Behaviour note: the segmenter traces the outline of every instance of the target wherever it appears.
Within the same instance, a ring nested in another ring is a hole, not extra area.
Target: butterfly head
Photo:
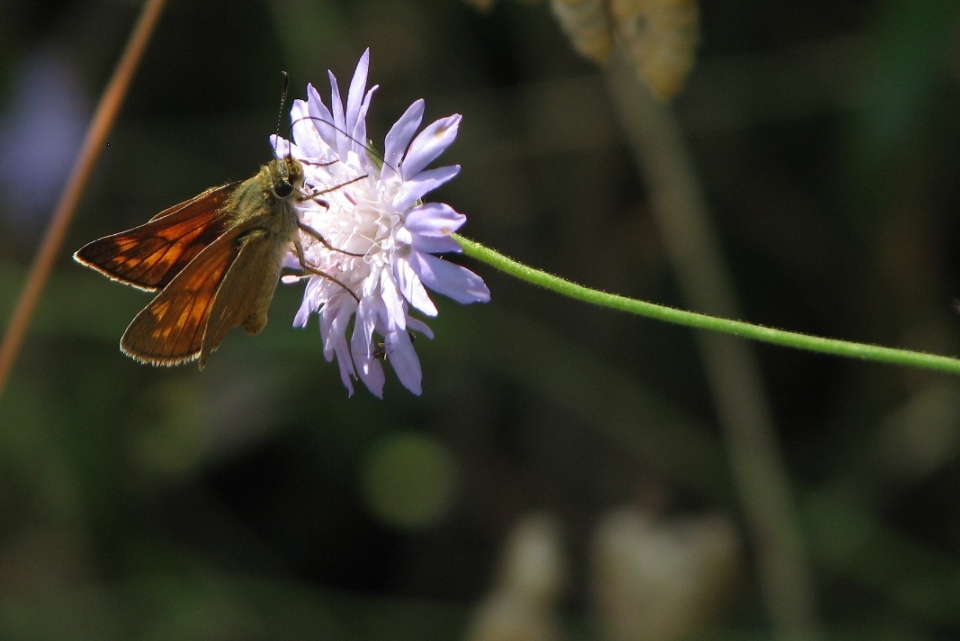
[[[297,192],[302,189],[304,177],[302,163],[288,156],[274,161],[267,166],[270,177],[270,188],[274,196],[282,201],[288,199]]]

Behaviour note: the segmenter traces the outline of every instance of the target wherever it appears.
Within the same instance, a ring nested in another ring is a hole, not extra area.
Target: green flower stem
[[[480,244],[455,234],[454,237],[468,256],[488,264],[514,277],[581,301],[663,321],[695,328],[726,333],[754,340],[815,352],[960,374],[960,359],[926,353],[820,337],[751,324],[668,307],[587,288],[512,260]]]

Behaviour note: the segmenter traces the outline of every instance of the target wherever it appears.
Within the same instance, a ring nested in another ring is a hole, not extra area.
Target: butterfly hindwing
[[[151,303],[134,318],[121,339],[121,350],[137,360],[156,365],[172,365],[192,361],[199,357],[211,311],[217,298],[217,292],[240,249],[238,239],[242,229],[233,227],[200,252],[155,298]]]
[[[264,229],[252,229],[241,238],[239,253],[220,284],[210,315],[201,351],[200,366],[203,367],[206,357],[217,348],[229,330],[242,324],[249,334],[255,334],[262,330],[267,321],[266,311],[278,285],[282,266],[282,254],[286,251],[288,243],[268,242],[267,237],[272,233]]]

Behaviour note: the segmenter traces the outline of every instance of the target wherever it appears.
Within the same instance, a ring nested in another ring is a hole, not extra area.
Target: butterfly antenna
[[[289,74],[285,71],[281,71],[282,81],[282,89],[276,129],[276,136],[279,140],[282,120],[289,89]],[[288,149],[288,156],[289,154],[289,147]]]
[[[340,127],[319,117],[313,116],[306,116],[291,122],[295,125],[304,120],[320,122],[341,134],[350,140],[354,141],[383,164],[389,166],[399,173],[399,170],[386,162],[382,155],[370,142],[359,140]]]

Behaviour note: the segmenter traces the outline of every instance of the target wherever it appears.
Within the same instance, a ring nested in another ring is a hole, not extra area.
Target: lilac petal
[[[397,283],[393,279],[388,269],[381,272],[380,285],[380,289],[386,318],[400,329],[405,330],[406,311],[405,311]]]
[[[448,236],[456,231],[466,220],[466,216],[456,211],[446,203],[426,203],[408,212],[405,221],[405,226],[414,233],[425,236]]]
[[[467,304],[477,302],[487,302],[490,298],[490,292],[480,277],[464,267],[445,261],[440,258],[429,254],[412,253],[408,258],[412,268],[417,274],[423,285],[462,304]]]
[[[354,391],[354,387],[352,383],[352,377],[350,371],[351,366],[346,364],[348,360],[345,355],[338,352],[337,360],[342,382],[348,391],[348,397],[352,397]]]
[[[328,324],[321,322],[321,332],[324,339],[324,354],[328,361],[335,355],[339,366],[342,382],[348,391],[348,395],[352,396],[354,392],[352,381],[356,374],[348,345],[345,338],[345,331],[350,318],[349,314],[338,313],[332,317]],[[320,316],[322,320],[329,315],[325,313]],[[325,325],[327,331],[324,333]]]
[[[405,180],[399,194],[393,199],[392,206],[399,210],[406,210],[412,207],[426,194],[444,184],[455,177],[460,171],[460,165],[452,165],[420,172],[414,179]]]
[[[358,306],[351,343],[351,351],[354,358],[360,357],[361,366],[358,372],[360,378],[372,393],[381,398],[384,379],[382,368],[379,363],[375,363],[370,348],[378,314],[376,299],[370,298],[363,298]]]
[[[371,343],[362,341],[361,332],[355,331],[351,343],[351,348],[359,380],[376,396],[382,399],[385,375],[380,361],[373,356],[374,351],[370,347]]]
[[[379,398],[383,399],[383,389],[385,382],[385,374],[381,362],[371,356],[367,356],[364,366],[360,368],[360,379],[373,394]]]
[[[407,317],[407,330],[422,334],[429,339],[433,340],[434,335],[430,327],[421,321],[412,317]]]
[[[383,399],[383,389],[385,382],[385,374],[381,362],[373,357],[367,356],[358,368],[358,378],[369,390],[373,394],[379,398]]]
[[[382,173],[384,179],[389,178],[396,174],[404,154],[410,141],[421,123],[426,102],[420,99],[413,103],[393,126],[385,137],[384,154],[384,163]]]
[[[272,135],[270,136],[271,144],[274,149],[277,158],[284,158],[291,157],[298,160],[307,160],[311,158],[300,146],[285,139]]]
[[[325,358],[328,362],[332,361],[335,356],[333,344],[334,340],[331,336],[330,330],[333,318],[330,314],[319,313],[319,326],[323,347],[323,353]]]
[[[395,228],[393,232],[393,238],[398,248],[405,245],[411,245],[414,241],[414,235],[411,230],[402,225]]]
[[[291,105],[291,128],[299,124],[299,120],[305,116],[309,111],[309,107],[306,100],[299,99],[294,99]],[[313,86],[308,84],[308,91]]]
[[[327,148],[319,132],[312,122],[309,116],[309,105],[301,100],[296,100],[291,108],[292,137],[303,152],[305,158],[316,158],[322,156]]]
[[[386,338],[393,347],[390,353],[389,361],[400,381],[408,390],[417,395],[422,395],[422,371],[418,357],[408,334],[404,331],[397,331],[392,333]]]
[[[323,304],[322,310],[328,307],[336,308],[338,314],[344,315],[348,323],[352,316],[356,313],[358,306],[352,294],[343,289],[341,286],[326,279],[318,277],[317,279],[323,292],[321,301],[319,302]]]
[[[350,86],[348,92],[345,127],[344,131],[351,133],[354,131],[357,121],[366,86],[369,66],[369,57],[370,51],[368,47],[362,55],[358,63]]]
[[[415,268],[411,265],[408,257],[394,260],[393,271],[402,295],[412,306],[429,316],[435,316],[439,313],[417,275]]]
[[[306,328],[312,310],[311,306],[306,298],[304,298],[295,316],[293,323],[293,327]]]
[[[323,141],[332,149],[336,149],[337,141],[336,130],[333,125],[334,121],[334,117],[324,103],[316,90],[312,85],[308,85],[308,115],[311,123],[316,129]]]
[[[451,237],[433,237],[416,235],[411,244],[413,248],[419,252],[432,254],[443,253],[457,253],[462,252],[462,247]]]
[[[306,327],[308,322],[310,313],[317,309],[317,292],[318,288],[317,279],[312,278],[307,281],[301,305],[296,314],[293,324],[296,327]]]
[[[287,252],[284,257],[281,267],[288,269],[300,269],[301,265],[299,259],[294,252]]]
[[[343,130],[345,123],[345,118],[344,109],[337,80],[333,72],[328,70],[328,75],[331,88],[331,103],[330,110],[334,118],[333,123],[339,130]]]
[[[360,107],[358,117],[352,133],[354,143],[362,158],[366,157],[367,140],[366,125],[365,120],[373,94],[378,87],[375,85],[366,93]]]
[[[361,348],[367,345],[371,342],[376,325],[379,309],[378,300],[373,297],[365,297],[361,299],[356,311],[352,341],[354,349],[358,346]]]
[[[349,139],[345,137],[346,127],[346,117],[343,106],[338,84],[332,71],[328,71],[331,87],[331,111],[334,119],[333,122],[337,144],[334,147],[341,158],[346,156],[349,150]]]
[[[462,118],[460,114],[453,115],[436,121],[427,126],[410,144],[401,166],[401,172],[404,180],[412,179],[431,162],[446,150],[456,139],[460,122]]]
[[[325,306],[320,313],[320,329],[324,347],[324,354],[328,362],[347,348],[345,331],[349,321],[349,316],[345,316],[341,310]]]
[[[285,158],[291,154],[292,144],[286,139],[273,134],[269,138],[271,146],[274,151],[274,157],[280,159]]]

